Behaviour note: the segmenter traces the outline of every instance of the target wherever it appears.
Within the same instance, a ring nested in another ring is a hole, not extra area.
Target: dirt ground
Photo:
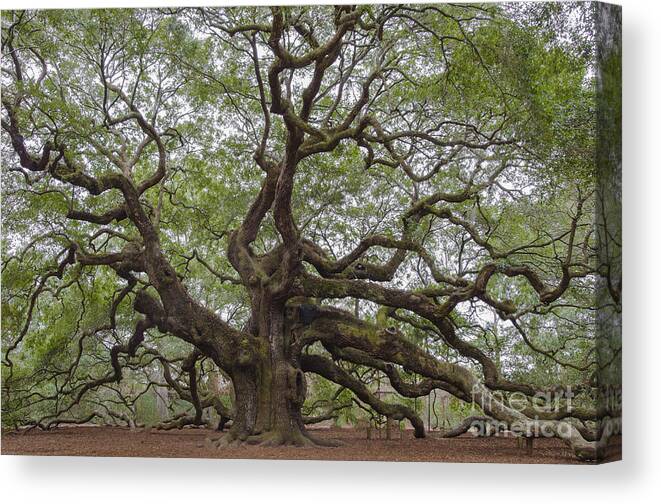
[[[3,433],[1,440],[1,455],[115,456],[126,457],[142,457],[276,459],[444,462],[538,463],[555,464],[580,464],[563,443],[555,439],[535,439],[533,455],[528,455],[524,448],[520,448],[515,438],[478,438],[469,434],[458,438],[446,439],[435,438],[433,433],[427,439],[414,439],[411,432],[405,432],[402,439],[385,440],[385,433],[382,439],[367,440],[365,431],[343,429],[321,430],[311,431],[316,437],[342,440],[343,445],[335,448],[298,447],[265,447],[249,446],[234,448],[212,448],[206,438],[217,438],[220,433],[204,429],[187,429],[176,431],[132,430],[112,427],[63,427],[49,432],[33,430],[27,433]],[[617,440],[609,451],[608,461],[621,459],[621,448]]]

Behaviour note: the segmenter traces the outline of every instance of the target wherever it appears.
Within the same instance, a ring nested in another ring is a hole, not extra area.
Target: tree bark
[[[291,322],[286,322],[284,301],[272,300],[268,294],[260,293],[258,303],[253,311],[252,320],[256,320],[257,333],[254,337],[259,340],[259,351],[257,362],[252,362],[248,365],[237,365],[230,372],[234,385],[235,416],[232,427],[226,437],[220,440],[220,444],[247,442],[269,445],[291,444],[296,445],[304,445],[313,443],[306,432],[300,411],[306,396],[307,385],[304,372],[300,368],[297,358],[290,353],[291,331]]]

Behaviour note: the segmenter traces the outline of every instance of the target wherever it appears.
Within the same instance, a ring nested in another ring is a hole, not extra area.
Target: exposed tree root
[[[335,447],[343,445],[339,440],[318,439],[312,436],[307,431],[295,430],[287,431],[274,430],[256,434],[235,433],[231,431],[218,438],[207,438],[207,443],[216,448],[233,448],[242,446],[253,445],[264,447],[293,446],[300,447]]]

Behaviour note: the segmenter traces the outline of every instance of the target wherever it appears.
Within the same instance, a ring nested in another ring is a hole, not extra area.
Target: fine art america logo
[[[574,409],[573,401],[577,394],[571,386],[559,387],[538,392],[531,397],[517,391],[506,396],[501,391],[490,391],[486,395],[483,384],[476,384],[472,387],[471,396],[473,403],[481,404],[484,412],[509,410],[508,414],[513,418],[511,422],[493,419],[477,419],[472,422],[469,431],[475,436],[490,436],[506,433],[521,437],[570,437],[572,428],[572,413]],[[599,430],[608,432],[608,436],[619,434],[621,430],[621,389],[614,390],[611,386],[598,390],[599,399],[594,402],[599,402],[608,414],[603,417]]]

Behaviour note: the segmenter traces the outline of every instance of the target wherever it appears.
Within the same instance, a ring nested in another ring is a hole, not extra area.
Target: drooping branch
[[[547,420],[536,414],[533,418],[526,415],[527,410],[521,411],[506,404],[476,378],[471,372],[460,365],[442,362],[407,340],[394,328],[380,329],[356,318],[350,313],[335,309],[324,309],[302,334],[298,343],[302,347],[316,341],[321,341],[340,348],[354,348],[383,361],[397,364],[420,375],[449,384],[461,390],[464,397],[469,397],[482,408],[486,414],[508,425],[515,425],[520,430],[537,433],[542,432],[549,432],[562,439],[575,450],[578,457],[591,459],[598,458],[605,447],[605,438],[598,441],[588,441],[571,420]]]
[[[395,420],[409,419],[414,428],[415,436],[419,438],[425,437],[425,430],[423,422],[415,412],[407,407],[400,404],[393,404],[387,403],[374,396],[364,384],[359,380],[353,377],[330,360],[320,356],[306,354],[301,357],[301,366],[304,371],[317,374],[352,391],[359,399],[369,405],[377,412]]]

